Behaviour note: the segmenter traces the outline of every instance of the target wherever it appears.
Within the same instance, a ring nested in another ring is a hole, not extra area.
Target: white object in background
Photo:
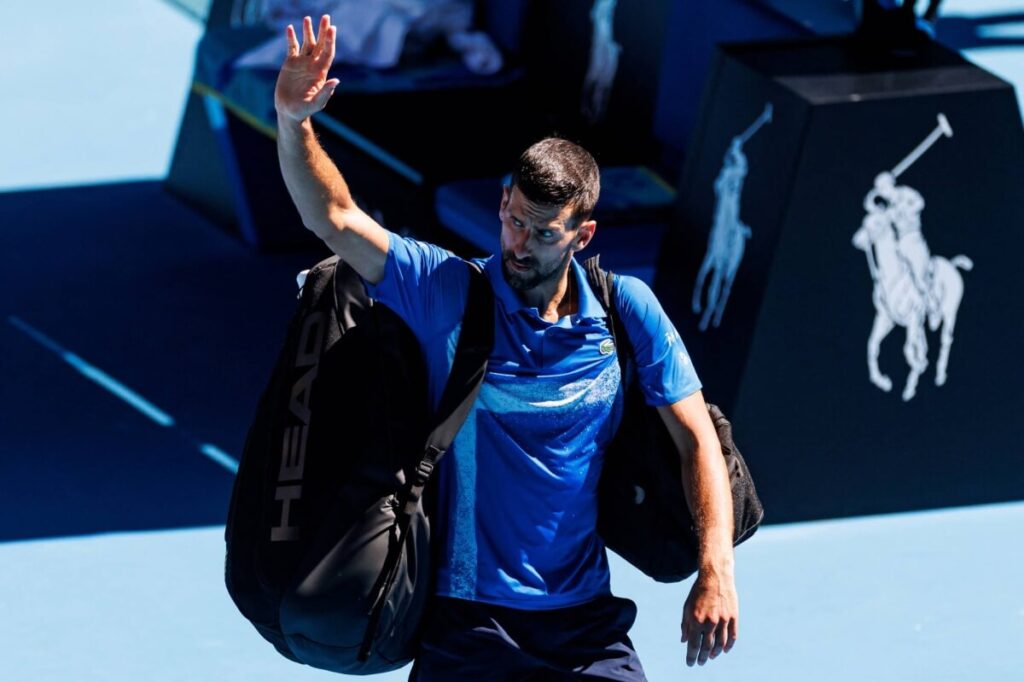
[[[593,28],[590,61],[583,87],[582,113],[592,122],[597,122],[604,117],[618,65],[622,46],[614,40],[613,29],[614,12],[618,0],[595,0],[590,15]]]
[[[703,333],[711,323],[717,328],[720,324],[735,277],[745,251],[745,241],[752,236],[751,228],[740,220],[740,206],[743,184],[748,171],[748,161],[742,147],[762,126],[772,121],[773,107],[769,102],[759,117],[747,130],[733,138],[714,186],[716,201],[713,224],[709,236],[707,250],[696,279],[691,303],[693,312],[702,315],[699,328]],[[712,278],[706,304],[701,303],[705,283],[709,274]]]
[[[935,380],[937,386],[945,385],[956,320],[964,289],[963,279],[958,270],[970,271],[974,265],[968,256],[958,255],[951,259],[932,255],[922,232],[921,214],[925,206],[925,199],[914,187],[896,184],[896,179],[914,163],[941,137],[952,137],[953,131],[946,117],[940,112],[935,130],[891,171],[884,171],[876,176],[873,187],[864,198],[865,218],[851,241],[855,247],[865,251],[871,276],[874,283],[873,294],[876,315],[868,343],[868,366],[870,381],[886,393],[892,389],[892,380],[880,371],[878,363],[881,342],[897,324],[906,328],[904,355],[910,370],[902,395],[904,402],[915,397],[918,380],[928,365],[928,349],[925,319],[932,332],[941,329],[941,344]]]
[[[335,63],[359,64],[376,68],[390,68],[397,65],[409,40],[429,41],[444,36],[448,45],[459,54],[467,68],[475,73],[488,75],[497,72],[503,65],[502,54],[486,34],[471,31],[473,7],[471,3],[461,0],[266,0],[262,8],[262,23],[275,30],[276,35],[242,55],[234,64],[241,68],[279,68],[286,56],[287,47],[282,30],[291,23],[298,31],[304,16],[312,16],[315,25],[320,15],[329,14],[337,31]]]

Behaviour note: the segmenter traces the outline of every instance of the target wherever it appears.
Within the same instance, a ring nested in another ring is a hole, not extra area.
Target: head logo
[[[904,402],[915,397],[918,379],[928,366],[926,320],[932,332],[942,329],[935,383],[940,387],[946,382],[948,362],[957,315],[964,291],[964,282],[959,270],[970,271],[974,265],[966,255],[959,255],[949,259],[932,255],[922,232],[921,214],[925,206],[924,196],[910,186],[897,184],[897,178],[941,137],[952,137],[953,131],[945,115],[938,114],[938,127],[893,170],[880,173],[864,200],[865,216],[852,241],[855,247],[865,252],[870,273],[874,283],[873,298],[876,314],[868,345],[868,365],[870,381],[886,393],[892,389],[892,380],[880,372],[878,360],[881,343],[897,324],[906,328],[904,351],[910,370],[902,395]]]
[[[312,386],[317,374],[327,327],[327,319],[323,312],[314,311],[304,319],[295,362],[295,370],[304,370],[292,387],[289,408],[291,425],[284,429],[281,461],[275,493],[275,500],[282,502],[280,522],[271,528],[270,537],[271,542],[300,540],[300,530],[292,517],[292,504],[301,502],[304,470],[309,424],[311,416],[310,400]]]

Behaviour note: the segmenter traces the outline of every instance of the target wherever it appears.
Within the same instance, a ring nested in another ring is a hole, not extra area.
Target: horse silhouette
[[[897,324],[907,329],[903,351],[910,369],[902,395],[903,401],[909,401],[915,396],[919,377],[928,366],[928,347],[925,326],[928,310],[926,292],[920,291],[914,282],[910,266],[897,247],[895,232],[886,213],[882,211],[869,211],[852,239],[853,246],[866,252],[870,272],[874,281],[873,298],[876,314],[867,346],[868,365],[871,382],[887,393],[892,389],[892,381],[878,369],[878,357],[881,343]],[[931,331],[937,331],[941,326],[941,344],[935,380],[937,386],[943,386],[947,379],[947,368],[958,312],[964,292],[964,282],[959,270],[971,271],[973,262],[963,254],[951,259],[935,255],[931,259],[932,276],[931,293],[938,302],[938,313],[930,322]]]
[[[715,327],[719,326],[738,269],[744,254],[746,241],[752,234],[750,227],[740,220],[740,202],[744,180],[747,174],[748,166],[746,157],[742,150],[741,138],[737,136],[733,141],[715,183],[716,204],[713,224],[709,236],[708,247],[697,276],[692,298],[692,311],[698,314],[703,313],[699,326],[703,333],[712,321]],[[705,283],[709,274],[712,276],[705,307],[701,301]]]
[[[724,156],[723,165],[715,181],[714,188],[716,199],[712,228],[709,234],[707,250],[695,282],[691,307],[695,315],[703,312],[699,327],[700,331],[706,331],[710,323],[719,326],[739,267],[744,254],[746,240],[752,236],[751,228],[740,220],[740,205],[744,182],[748,172],[748,161],[742,146],[765,125],[772,122],[774,113],[773,104],[769,102],[755,121],[743,132],[733,138]],[[704,286],[709,273],[712,277],[706,304],[702,305]]]

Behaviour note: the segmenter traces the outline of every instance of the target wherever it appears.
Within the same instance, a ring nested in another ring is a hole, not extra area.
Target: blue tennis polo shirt
[[[547,609],[579,604],[609,592],[609,571],[603,543],[597,533],[597,491],[603,452],[620,422],[622,404],[619,367],[604,308],[590,289],[584,268],[573,259],[571,275],[577,278],[578,312],[552,323],[542,319],[504,280],[499,256],[478,260],[495,293],[495,341],[484,383],[467,420],[438,467],[438,517],[432,541],[440,543],[437,594],[521,609]],[[436,409],[451,368],[469,285],[469,269],[464,261],[439,247],[391,234],[384,276],[377,286],[368,286],[370,295],[396,312],[410,326],[422,346],[428,368],[430,398]],[[637,373],[648,404],[669,405],[697,391],[701,386],[682,341],[648,286],[636,278],[621,276],[616,280],[617,308],[635,348]]]

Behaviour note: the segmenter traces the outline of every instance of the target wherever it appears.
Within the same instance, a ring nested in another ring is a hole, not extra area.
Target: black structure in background
[[[1024,136],[1013,87],[933,42],[911,52],[890,52],[851,38],[723,46],[709,80],[679,194],[678,217],[662,251],[656,290],[686,340],[712,400],[724,406],[732,419],[773,523],[1017,499],[1024,495],[1024,469],[1019,464],[1016,421],[1024,406],[1024,360],[1017,350],[1024,344],[1024,319],[1019,314],[1019,263],[1024,253],[1024,205],[1015,199],[1024,183]],[[957,269],[965,285],[944,387],[934,385],[941,332],[926,330],[929,363],[912,400],[900,399],[909,368],[903,352],[905,330],[897,326],[882,343],[878,366],[894,383],[888,394],[869,381],[866,350],[876,311],[867,255],[850,242],[866,217],[865,199],[880,171],[891,170],[936,128],[939,113],[948,120],[954,136],[943,135],[897,179],[923,196],[922,229],[933,256],[969,256],[973,270]],[[737,216],[751,230],[720,325],[700,332],[701,317],[691,309],[695,284],[716,215],[714,183],[727,163],[729,146],[771,104],[773,120],[744,144],[745,164]]]

